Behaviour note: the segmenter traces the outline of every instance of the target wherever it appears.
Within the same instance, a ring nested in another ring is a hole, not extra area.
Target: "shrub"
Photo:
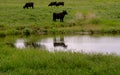
[[[95,19],[91,19],[90,22],[90,23],[95,24],[100,24],[101,22],[101,20],[97,18],[93,18]]]
[[[23,34],[26,35],[30,35],[31,33],[31,29],[27,28],[26,27],[23,31]]]
[[[5,37],[6,36],[5,32],[0,32],[0,37]]]

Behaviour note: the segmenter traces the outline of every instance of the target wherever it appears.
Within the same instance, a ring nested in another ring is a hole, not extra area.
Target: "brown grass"
[[[96,18],[96,14],[94,13],[88,13],[85,18],[87,19],[91,19]]]
[[[81,20],[83,20],[85,18],[83,14],[79,12],[80,13],[76,13],[75,15],[76,19]]]

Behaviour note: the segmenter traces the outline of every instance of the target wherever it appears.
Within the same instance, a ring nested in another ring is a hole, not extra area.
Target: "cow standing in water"
[[[64,18],[64,17],[67,13],[67,11],[63,10],[63,12],[57,13],[53,13],[53,21],[56,21],[56,19],[60,19],[60,22],[63,22]]]
[[[29,6],[30,8],[34,8],[34,3],[32,2],[28,2],[23,6],[24,10],[26,7],[28,10]]]

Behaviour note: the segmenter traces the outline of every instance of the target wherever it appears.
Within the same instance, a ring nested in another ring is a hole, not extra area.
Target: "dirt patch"
[[[81,20],[85,18],[83,14],[79,12],[80,13],[76,13],[75,17],[77,17],[75,18]]]
[[[89,13],[85,15],[79,12],[80,13],[76,13],[75,15],[76,19],[80,20],[87,19],[91,19],[96,18],[96,14],[94,13]]]
[[[96,18],[96,14],[92,13],[88,13],[85,18],[87,19],[91,19]]]
[[[71,27],[76,25],[76,24],[74,20],[71,20],[67,22],[70,28]]]

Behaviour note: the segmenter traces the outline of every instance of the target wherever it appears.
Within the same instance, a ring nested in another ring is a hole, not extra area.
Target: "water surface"
[[[27,42],[23,41],[28,39],[17,39],[15,43],[15,46],[18,48],[23,48],[33,46],[31,47],[39,48],[43,48],[49,51],[62,51],[60,50],[65,51],[79,52],[92,53],[97,53],[110,54],[114,53],[112,54],[116,54],[120,55],[120,36],[98,36],[98,37],[86,35],[80,36],[82,35],[75,35],[73,36],[65,36],[59,37],[61,36],[53,37],[48,37],[40,39],[39,39],[36,41],[31,43],[27,43],[27,44],[25,43]]]

